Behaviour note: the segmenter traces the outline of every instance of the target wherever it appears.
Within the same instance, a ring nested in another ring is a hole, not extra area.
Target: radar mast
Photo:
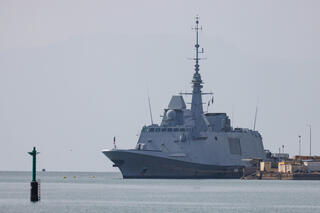
[[[196,25],[192,28],[195,30],[196,34],[195,54],[195,58],[193,58],[195,61],[195,73],[193,74],[192,85],[193,90],[192,91],[192,96],[191,109],[193,117],[195,121],[195,127],[198,133],[200,131],[206,130],[206,125],[203,116],[202,94],[201,90],[203,86],[202,87],[203,82],[202,82],[200,73],[199,72],[200,68],[199,61],[202,58],[199,58],[199,53],[200,53],[204,53],[202,48],[201,52],[199,50],[200,45],[199,44],[199,30],[202,30],[202,27],[199,27],[199,16],[196,16]]]

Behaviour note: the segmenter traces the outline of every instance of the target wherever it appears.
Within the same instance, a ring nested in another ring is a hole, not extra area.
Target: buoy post
[[[34,147],[32,152],[27,152],[33,157],[32,170],[32,176],[31,187],[31,191],[30,198],[31,202],[36,202],[40,200],[40,182],[36,180],[36,155],[40,153],[38,152],[37,152],[35,147]]]

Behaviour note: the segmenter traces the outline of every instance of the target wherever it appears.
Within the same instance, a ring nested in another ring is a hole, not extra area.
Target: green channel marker
[[[35,147],[33,147],[33,151],[31,152],[27,152],[33,157],[33,161],[32,174],[32,181],[36,181],[36,155],[40,153],[38,152],[37,152]]]
[[[33,158],[32,176],[32,182],[29,184],[31,184],[30,199],[31,202],[36,202],[40,200],[40,182],[37,182],[36,179],[36,155],[40,153],[38,152],[37,152],[35,147],[34,147],[32,152],[28,152]]]

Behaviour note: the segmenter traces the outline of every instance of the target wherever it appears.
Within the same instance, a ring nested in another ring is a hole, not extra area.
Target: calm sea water
[[[154,213],[161,212],[181,212],[185,213],[192,212],[269,212],[284,212],[288,213],[299,212],[320,212],[320,181],[281,181],[235,180],[146,180],[123,180],[120,173],[56,172],[39,172],[38,176],[41,180],[41,201],[37,203],[29,202],[31,172],[0,172],[0,213],[50,213],[115,212],[119,213],[130,212],[150,212]]]

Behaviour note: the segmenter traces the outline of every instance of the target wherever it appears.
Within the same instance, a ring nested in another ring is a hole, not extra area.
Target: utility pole
[[[312,134],[311,136],[312,131],[312,127],[311,124],[307,124],[307,125],[309,128],[309,132],[310,146],[310,154],[309,152],[310,157],[312,153],[311,150],[312,150],[311,147],[311,138]]]
[[[301,135],[297,136],[299,137],[299,156],[301,156]]]

